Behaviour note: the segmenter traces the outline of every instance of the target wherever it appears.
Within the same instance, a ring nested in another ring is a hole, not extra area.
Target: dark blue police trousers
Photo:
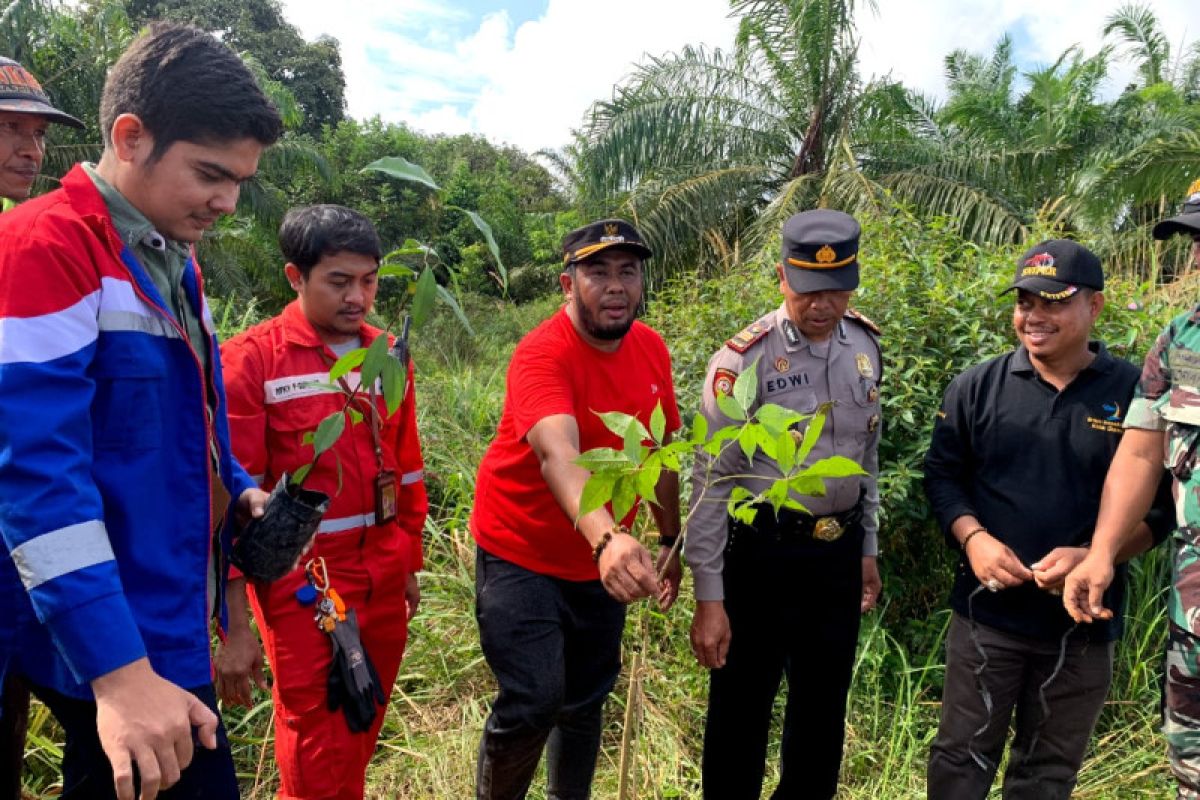
[[[723,575],[726,608],[732,636],[725,666],[710,672],[710,691],[702,761],[703,792],[705,800],[759,800],[762,789],[774,701],[784,674],[787,678],[787,695],[780,752],[780,782],[771,796],[773,800],[830,800],[836,793],[843,748],[845,711],[860,623],[863,528],[854,522],[836,542],[824,542],[767,521],[754,528],[731,521]]]
[[[476,561],[476,614],[484,656],[500,687],[481,739],[477,772],[477,800],[520,800],[526,796],[544,747],[547,753],[547,800],[587,800],[600,746],[603,702],[615,684],[621,665],[620,647],[626,608],[610,597],[599,581],[573,582],[538,574],[478,549]]]

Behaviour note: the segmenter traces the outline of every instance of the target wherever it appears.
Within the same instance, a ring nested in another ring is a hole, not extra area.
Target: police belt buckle
[[[827,516],[816,519],[813,529],[813,538],[821,541],[830,542],[836,541],[843,535],[845,528],[839,520],[833,516]]]

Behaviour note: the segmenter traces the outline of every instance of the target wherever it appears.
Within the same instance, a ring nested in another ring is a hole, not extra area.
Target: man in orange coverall
[[[249,473],[267,487],[312,461],[313,448],[305,439],[325,417],[341,408],[346,398],[311,386],[329,382],[329,368],[342,353],[368,345],[383,332],[365,323],[376,294],[381,245],[374,227],[363,215],[341,206],[318,205],[294,209],[285,216],[279,235],[286,275],[298,298],[279,315],[236,336],[222,346],[233,451]],[[357,615],[362,643],[377,670],[384,697],[391,692],[405,646],[408,624],[420,600],[416,573],[422,568],[421,534],[427,510],[422,457],[416,426],[412,365],[408,362],[404,401],[390,418],[380,397],[382,422],[378,457],[370,418],[348,429],[305,478],[304,488],[324,492],[332,498],[306,559],[324,558],[331,586]],[[355,734],[341,710],[330,710],[328,685],[331,665],[331,638],[317,628],[304,568],[271,583],[251,581],[248,594],[274,676],[275,748],[281,778],[280,799],[363,798],[365,773],[384,717],[383,708]],[[216,657],[217,692],[225,703],[250,705],[252,680],[263,689],[262,655],[245,613],[246,579],[237,574],[228,584],[229,628]],[[376,483],[394,475],[396,517],[392,521],[376,524]],[[346,377],[356,384],[357,371]]]

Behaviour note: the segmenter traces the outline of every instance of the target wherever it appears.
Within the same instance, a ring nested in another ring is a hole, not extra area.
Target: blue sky
[[[674,51],[688,44],[729,48],[735,28],[727,0],[340,0],[282,0],[285,14],[309,40],[325,33],[339,39],[347,81],[348,112],[359,119],[377,115],[427,132],[476,133],[529,150],[565,145],[593,102],[604,97],[647,56]],[[889,74],[935,97],[944,93],[943,58],[955,48],[988,53],[1005,30],[1013,36],[1018,62],[1029,67],[1051,63],[1065,48],[1077,43],[1089,54],[1099,49],[1104,19],[1125,0],[878,0],[879,14],[859,14],[860,66],[865,76]],[[1193,0],[1155,0],[1153,8],[1165,25],[1174,48],[1200,34],[1200,18]],[[1132,73],[1116,69],[1108,92],[1118,92]]]

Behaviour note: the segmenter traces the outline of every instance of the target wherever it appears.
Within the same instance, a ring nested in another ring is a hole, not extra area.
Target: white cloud
[[[611,96],[613,85],[629,75],[647,55],[661,55],[689,44],[728,48],[737,24],[728,16],[729,0],[608,0],[604,4],[574,0],[550,0],[541,17],[516,26],[507,12],[492,13],[475,23],[449,0],[359,0],[331,6],[324,0],[283,0],[286,16],[310,39],[326,33],[339,39],[347,81],[348,112],[355,117],[379,116],[430,132],[474,132],[530,150],[565,145],[593,101]],[[1004,31],[1011,31],[1018,40],[1017,55],[1022,64],[1048,64],[1073,43],[1091,54],[1100,46],[1103,21],[1123,0],[882,0],[877,16],[863,11],[859,19],[861,69],[864,76],[888,74],[931,95],[944,95],[943,59],[954,48],[988,53]],[[1154,7],[1174,47],[1200,34],[1192,0],[1156,0]],[[1124,65],[1113,69],[1108,92],[1115,95],[1130,77],[1133,69]]]
[[[1048,66],[1068,47],[1079,44],[1089,56],[1100,50],[1104,20],[1126,0],[939,0],[882,0],[877,16],[864,11],[859,18],[861,72],[866,76],[889,73],[909,86],[931,95],[945,96],[944,56],[953,50],[964,49],[974,52],[989,52],[1007,30],[1019,39],[1017,53],[1019,61]],[[1153,7],[1174,46],[1184,39],[1193,40],[1200,31],[1200,18],[1196,18],[1191,0],[1156,0]],[[1132,75],[1132,67],[1126,63],[1113,63],[1108,90],[1112,94],[1118,93]]]

